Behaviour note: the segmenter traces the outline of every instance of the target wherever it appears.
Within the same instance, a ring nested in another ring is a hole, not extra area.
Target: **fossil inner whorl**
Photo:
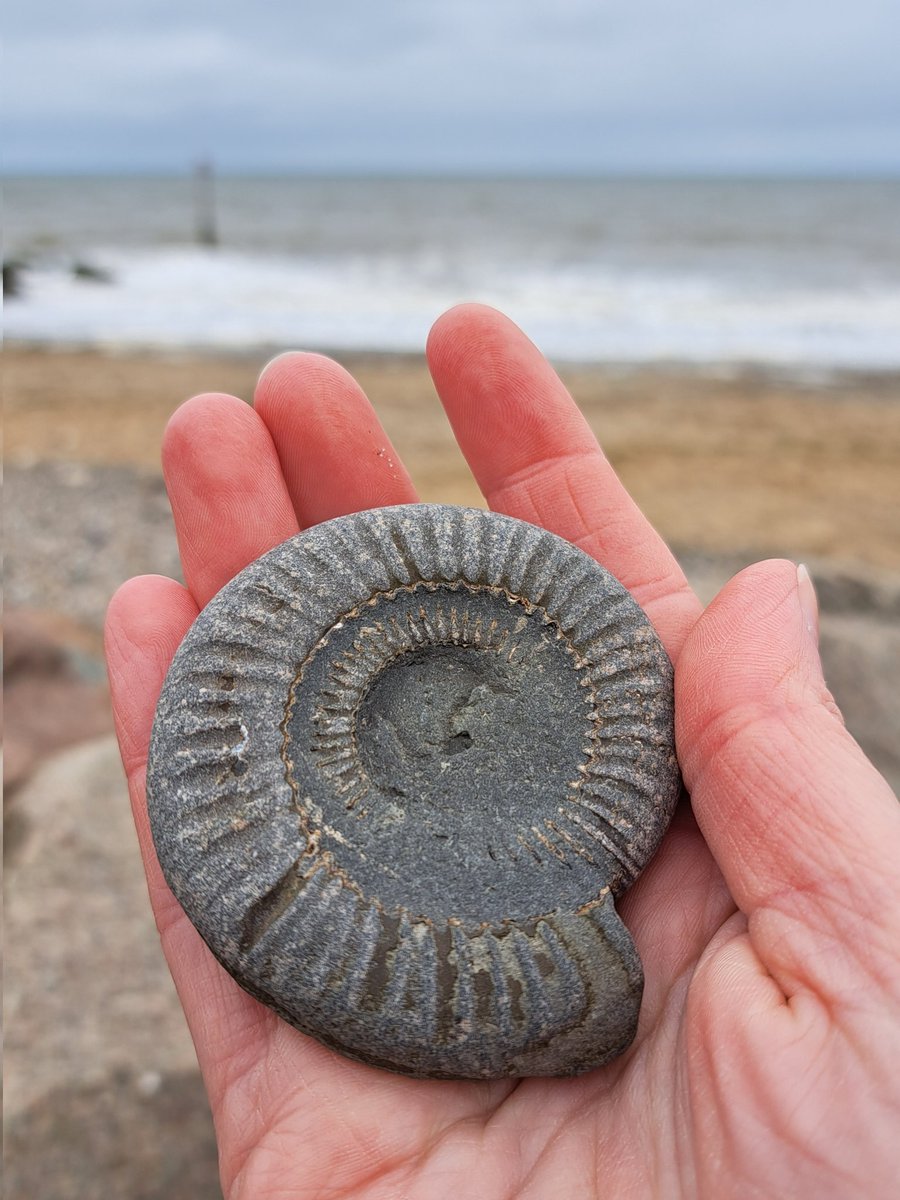
[[[593,758],[594,696],[588,673],[560,628],[541,608],[495,587],[422,584],[379,594],[329,630],[304,663],[292,687],[284,727],[283,758],[296,801],[321,854],[329,854],[336,868],[384,906],[435,919],[451,917],[473,924],[528,918],[583,899],[583,882],[572,877],[572,859],[598,863],[606,853],[601,843],[583,832],[585,816],[597,823],[596,813],[586,808],[582,785]],[[399,867],[424,855],[430,860],[428,872],[408,872]]]

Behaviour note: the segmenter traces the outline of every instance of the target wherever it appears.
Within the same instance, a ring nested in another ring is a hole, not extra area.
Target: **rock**
[[[900,625],[892,619],[879,620],[871,616],[832,615],[826,612],[822,616],[820,642],[825,678],[850,731],[895,791],[900,795]]]
[[[2,260],[2,291],[4,300],[15,298],[21,294],[21,276],[24,264],[17,260]]]
[[[113,282],[112,274],[108,270],[77,259],[72,265],[71,270],[73,277],[79,280],[96,283],[109,284]]]
[[[4,1141],[4,1195],[7,1200],[209,1200],[222,1200],[216,1170],[216,1143],[202,1082],[197,1071],[144,1075],[121,1069],[94,1083],[73,1082],[50,1090],[7,1123]]]
[[[90,642],[87,633],[65,618],[23,610],[9,610],[4,619],[5,687],[4,762],[5,801],[27,777],[38,762],[61,748],[111,730],[111,715],[108,694],[99,660],[78,648]]]
[[[217,1170],[208,1113],[185,1020],[161,953],[149,904],[115,738],[108,736],[62,752],[42,766],[21,789],[15,807],[24,825],[18,854],[6,873],[5,1073],[6,1195],[18,1200],[123,1196],[185,1200],[216,1195]],[[147,1096],[147,1080],[161,1080],[153,1096]]]
[[[65,641],[58,633],[58,621],[33,611],[12,609],[4,613],[4,678],[7,685],[21,676],[51,677],[60,675],[67,670],[67,657]]]

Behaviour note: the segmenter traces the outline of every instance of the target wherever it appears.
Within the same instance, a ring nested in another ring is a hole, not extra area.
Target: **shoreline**
[[[900,362],[891,366],[849,366],[838,364],[752,359],[695,360],[672,358],[622,359],[572,359],[547,356],[559,374],[590,373],[612,377],[651,374],[725,382],[756,381],[783,384],[790,387],[823,389],[858,384],[891,393],[886,399],[900,401]],[[399,364],[415,367],[424,364],[424,351],[361,348],[321,345],[312,346],[265,343],[232,347],[204,343],[177,345],[99,341],[93,342],[6,337],[3,343],[7,354],[63,355],[145,359],[162,363],[172,363],[211,358],[240,363],[264,364],[282,353],[298,351],[320,354],[341,362],[352,371],[355,366]]]

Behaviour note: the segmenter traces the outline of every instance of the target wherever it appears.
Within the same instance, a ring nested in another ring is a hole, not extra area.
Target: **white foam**
[[[236,349],[271,346],[420,352],[434,317],[457,301],[475,299],[498,306],[520,323],[547,354],[560,360],[642,362],[660,360],[691,363],[756,362],[787,366],[880,369],[900,369],[900,287],[887,284],[860,286],[769,286],[678,271],[615,270],[600,262],[571,265],[513,266],[462,252],[457,258],[433,251],[400,255],[285,256],[187,247],[165,247],[153,250],[96,250],[85,258],[111,275],[111,284],[74,278],[66,264],[47,263],[24,272],[22,296],[5,305],[5,336],[18,340],[126,347],[216,347]]]

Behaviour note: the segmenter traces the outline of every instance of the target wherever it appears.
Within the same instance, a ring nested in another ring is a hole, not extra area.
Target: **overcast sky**
[[[8,171],[181,170],[197,155],[211,155],[221,170],[297,171],[652,172],[899,172],[900,168],[900,0],[350,0],[244,0],[31,0],[6,7],[5,160]]]

